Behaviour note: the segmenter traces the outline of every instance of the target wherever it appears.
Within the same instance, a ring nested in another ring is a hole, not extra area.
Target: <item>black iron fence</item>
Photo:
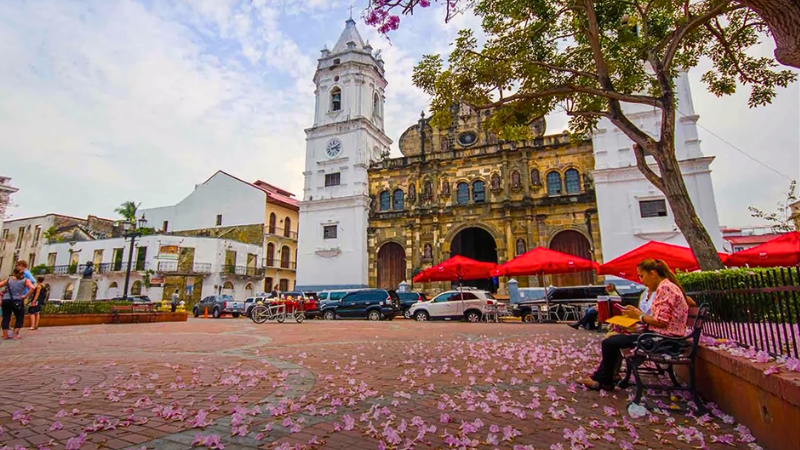
[[[159,261],[157,265],[157,272],[166,274],[177,273],[210,274],[212,270],[212,265],[209,263],[186,263],[175,261]]]
[[[264,269],[260,268],[244,266],[230,265],[223,265],[221,273],[224,274],[228,274],[245,276],[254,277],[262,277],[264,274]]]
[[[298,238],[298,234],[296,231],[292,231],[288,229],[281,228],[272,226],[274,227],[267,227],[267,234],[276,236],[289,238],[295,240]]]
[[[297,266],[296,261],[290,261],[277,259],[273,259],[267,258],[265,262],[265,267],[272,269],[279,269],[277,268],[283,269],[296,270]]]
[[[745,269],[707,273],[692,281],[683,280],[685,291],[698,303],[706,302],[709,306],[709,315],[703,333],[716,338],[725,338],[774,355],[800,357],[800,267],[788,268],[760,269]]]

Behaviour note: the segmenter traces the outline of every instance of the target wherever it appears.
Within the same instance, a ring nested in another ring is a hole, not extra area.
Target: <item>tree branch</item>
[[[530,93],[515,94],[507,97],[499,101],[491,103],[484,107],[494,107],[516,101],[532,99],[575,93],[582,93],[606,98],[610,100],[647,105],[659,108],[663,108],[662,102],[656,98],[647,96],[628,94],[621,94],[617,92],[577,85],[569,84],[565,84],[552,88]]]
[[[641,145],[634,143],[633,148],[634,154],[636,159],[637,167],[647,180],[651,182],[656,188],[663,192],[664,192],[663,183],[663,179],[654,172],[647,163],[645,153]]]
[[[600,43],[598,24],[596,15],[594,9],[592,0],[583,0],[584,7],[588,21],[588,29],[586,33],[597,69],[600,84],[606,91],[613,91],[613,86],[610,79]]]
[[[708,11],[704,14],[692,18],[687,7],[687,11],[688,21],[660,42],[656,47],[657,52],[666,45],[666,50],[661,62],[664,70],[669,70],[672,64],[673,59],[685,36],[712,18],[721,14],[746,7],[742,5],[736,6],[732,6],[730,0],[722,0]]]

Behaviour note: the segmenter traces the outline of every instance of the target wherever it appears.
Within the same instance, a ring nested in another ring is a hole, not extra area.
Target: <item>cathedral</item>
[[[504,142],[484,127],[490,113],[479,113],[466,104],[452,105],[453,125],[447,129],[432,128],[425,116],[403,133],[399,140],[401,158],[388,158],[391,141],[384,133],[383,101],[386,84],[383,60],[361,38],[351,18],[333,49],[322,49],[314,79],[317,86],[314,126],[306,130],[307,137],[304,194],[300,209],[300,237],[298,253],[298,289],[373,287],[396,288],[424,269],[458,254],[478,260],[502,263],[539,245],[594,260],[601,260],[598,217],[593,184],[590,174],[594,164],[591,140],[572,144],[566,134],[546,136],[544,119],[531,123],[532,141]],[[591,273],[561,275],[547,281],[556,285],[587,284],[595,281]],[[505,280],[486,279],[469,283],[493,291],[505,292]],[[450,288],[444,283],[431,283],[413,289],[429,291]],[[521,286],[537,285],[543,281],[532,277],[518,280]]]
[[[323,48],[314,77],[316,102],[313,126],[305,130],[307,137],[303,200],[300,205],[296,289],[309,290],[370,287],[397,288],[402,281],[410,282],[422,270],[458,254],[481,261],[504,263],[538,245],[602,263],[653,240],[687,246],[664,197],[637,169],[631,150],[633,143],[607,120],[601,120],[592,136],[581,142],[571,142],[567,134],[547,135],[543,118],[530,123],[531,141],[500,141],[485,125],[492,111],[472,109],[468,104],[452,104],[450,128],[435,129],[424,114],[399,137],[400,158],[388,157],[392,141],[384,132],[385,71],[382,56],[361,38],[351,18],[333,48]],[[675,148],[687,189],[701,220],[719,249],[723,250],[710,170],[713,157],[702,155],[687,73],[679,73],[675,80],[682,115],[675,129]],[[660,133],[660,112],[656,108],[625,104],[622,109],[639,128],[655,137]],[[521,287],[546,285],[566,286],[599,282],[591,272],[517,279]],[[506,279],[487,279],[466,283],[502,294],[506,292]],[[412,287],[429,293],[449,288],[449,283],[429,283]]]

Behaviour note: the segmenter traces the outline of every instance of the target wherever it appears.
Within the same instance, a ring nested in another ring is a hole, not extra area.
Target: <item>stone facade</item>
[[[800,200],[789,205],[791,215],[790,218],[794,224],[795,230],[800,231]]]
[[[491,261],[493,253],[485,248],[469,249],[470,245],[496,247],[496,262],[503,263],[536,246],[550,247],[570,252],[564,245],[585,254],[579,255],[601,262],[602,257],[593,183],[588,175],[594,167],[594,158],[590,141],[571,144],[567,135],[542,136],[545,124],[541,121],[532,123],[533,142],[501,142],[481,125],[487,117],[462,106],[458,112],[458,126],[445,130],[433,129],[424,118],[400,137],[401,158],[387,159],[372,165],[369,172],[369,189],[372,200],[368,233],[369,285],[396,288],[399,281],[410,281],[415,274],[456,254]],[[593,274],[571,274],[558,277],[526,277],[519,280],[521,286],[548,284],[577,284],[595,282]],[[491,238],[480,241],[483,232],[469,236],[479,240],[471,243],[456,239],[460,232],[475,228],[485,231]],[[428,283],[413,288],[431,292],[449,288],[444,283]],[[498,289],[501,294],[505,292],[505,280],[500,279]],[[398,260],[402,267],[401,274],[397,273]]]

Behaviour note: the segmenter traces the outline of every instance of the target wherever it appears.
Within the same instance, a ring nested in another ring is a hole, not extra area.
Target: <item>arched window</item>
[[[91,300],[94,301],[97,299],[98,286],[96,281],[92,281],[92,285]]]
[[[565,172],[564,178],[566,191],[569,194],[573,194],[580,193],[580,177],[579,172],[575,169],[570,169]]]
[[[276,230],[276,217],[275,213],[271,213],[270,215],[269,222],[269,234],[275,234]]]
[[[467,204],[469,201],[469,188],[468,183],[462,182],[457,185],[457,197],[456,199],[458,204]]]
[[[404,206],[404,192],[400,189],[396,189],[393,194],[392,209],[395,210],[403,210]]]
[[[512,184],[512,188],[517,189],[521,188],[521,176],[520,172],[516,170],[512,172],[511,176]]]
[[[73,283],[68,283],[65,287],[62,297],[63,300],[72,300],[74,286]]]
[[[539,168],[534,168],[532,169],[531,170],[531,184],[535,186],[537,186],[541,185],[540,173],[538,169]]]
[[[291,219],[287,216],[284,220],[284,231],[283,235],[286,237],[290,237],[291,229]]]
[[[523,254],[526,253],[526,244],[524,239],[520,238],[519,237],[516,241],[516,255],[518,256]]]
[[[473,191],[472,195],[474,203],[481,203],[485,201],[485,189],[484,182],[480,180],[473,181]]]
[[[373,114],[376,116],[380,116],[380,101],[378,93],[376,91],[373,96]]]
[[[267,267],[273,267],[274,265],[275,251],[275,246],[273,243],[269,243],[267,247]]]
[[[547,174],[546,183],[547,181],[547,191],[548,195],[561,195],[561,177],[559,173],[554,171]]]
[[[141,295],[142,293],[142,282],[138,280],[132,284],[131,288],[130,295]]]
[[[330,93],[331,100],[330,111],[341,111],[341,89],[338,87],[334,87]]]
[[[390,193],[387,191],[383,191],[380,195],[380,211],[389,211],[391,208],[391,200]]]
[[[290,264],[290,250],[288,246],[283,246],[281,249],[281,268],[289,268]]]

